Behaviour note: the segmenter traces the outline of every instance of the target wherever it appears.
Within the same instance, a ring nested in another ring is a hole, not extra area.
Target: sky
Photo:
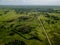
[[[59,5],[60,7],[60,0],[0,0],[0,5]]]

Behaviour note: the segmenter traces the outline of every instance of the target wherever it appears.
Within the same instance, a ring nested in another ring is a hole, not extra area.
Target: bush
[[[27,16],[22,16],[17,19],[20,21],[25,21],[31,18]]]
[[[21,26],[20,28],[19,26],[16,30],[19,32],[24,33],[22,34],[27,34],[31,32],[32,28],[27,26]]]
[[[17,40],[13,40],[15,41],[10,42],[7,44],[4,45],[26,45],[23,41]]]

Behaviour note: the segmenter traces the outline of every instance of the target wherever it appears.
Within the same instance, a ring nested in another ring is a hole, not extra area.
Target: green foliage
[[[10,42],[7,44],[4,45],[26,45],[23,41],[17,40],[13,40],[15,41]]]
[[[60,40],[60,24],[59,26],[60,22],[60,14],[56,11],[59,11],[52,8],[51,9],[49,8],[36,8],[38,7],[34,8],[35,7],[31,8],[22,8],[24,7],[20,8],[22,7],[18,8],[17,7],[15,8],[1,8],[0,11],[0,45],[49,45],[48,41],[45,34],[44,33],[43,28],[42,30],[41,22],[38,21],[41,19],[43,23],[45,28],[50,40],[51,40],[52,44],[55,45],[60,45],[60,42],[59,44]]]

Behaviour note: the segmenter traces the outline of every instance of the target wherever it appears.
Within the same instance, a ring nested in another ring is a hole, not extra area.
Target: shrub
[[[25,42],[19,40],[15,40],[11,42],[10,42],[7,44],[4,45],[26,45]]]

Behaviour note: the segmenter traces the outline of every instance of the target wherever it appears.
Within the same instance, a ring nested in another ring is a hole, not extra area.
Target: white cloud
[[[48,5],[53,4],[51,5],[55,4],[58,4],[59,3],[60,5],[59,1],[60,3],[60,0],[23,0],[23,2],[25,2],[27,4],[34,4],[41,5],[41,4],[43,5],[48,4],[46,5],[50,4]]]
[[[13,0],[6,0],[10,2],[13,1],[15,0]]]
[[[60,5],[60,0],[2,0],[1,2],[0,0],[0,4],[6,4],[4,3],[9,4],[14,4],[12,5],[16,4],[21,5],[19,4],[24,5]]]

